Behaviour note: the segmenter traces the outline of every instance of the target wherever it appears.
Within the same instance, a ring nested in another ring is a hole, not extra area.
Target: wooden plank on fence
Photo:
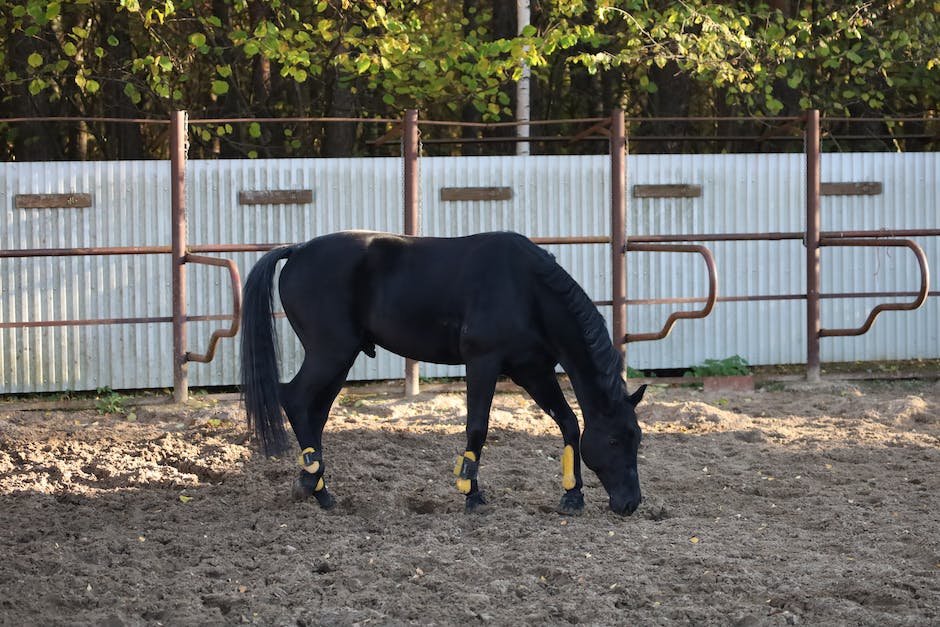
[[[691,184],[651,184],[647,185],[633,185],[633,197],[638,198],[693,198],[702,196],[702,186]]]
[[[824,196],[850,196],[873,195],[880,195],[883,190],[883,184],[880,182],[824,182],[820,184],[820,194]]]
[[[313,189],[297,189],[295,190],[243,190],[239,192],[239,204],[244,205],[250,205],[261,204],[265,205],[288,204],[308,204],[313,202]]]
[[[481,201],[508,200],[512,199],[513,193],[511,187],[442,187],[440,190],[440,197],[441,201]]]
[[[15,195],[15,207],[21,209],[58,208],[87,208],[92,206],[92,195],[89,193],[58,193],[54,194],[19,194]]]

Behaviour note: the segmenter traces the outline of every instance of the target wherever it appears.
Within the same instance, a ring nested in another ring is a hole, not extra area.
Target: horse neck
[[[566,309],[566,314],[563,327],[566,331],[557,335],[556,340],[559,361],[569,378],[586,420],[588,415],[595,415],[599,412],[608,414],[615,405],[621,401],[625,391],[617,384],[622,374],[614,364],[609,369],[600,367],[605,357],[613,360],[615,353],[606,354],[608,349],[613,352],[614,348],[605,344],[602,348],[604,356],[599,359],[585,337],[584,332],[575,315]],[[606,343],[611,342],[606,336],[601,340]]]
[[[598,371],[592,360],[576,359],[569,358],[561,360],[561,364],[569,378],[586,422],[590,422],[590,417],[599,413],[610,413],[612,409],[620,399],[619,395],[615,395],[611,387],[605,383],[605,374]]]
[[[548,335],[545,339],[556,347],[558,360],[570,378],[580,405],[594,415],[598,410],[610,412],[623,398],[625,391],[622,384],[622,360],[612,344],[602,317],[582,289],[566,271],[541,249],[537,249],[539,259],[532,266],[539,279],[536,283],[541,293],[539,298],[543,327]]]

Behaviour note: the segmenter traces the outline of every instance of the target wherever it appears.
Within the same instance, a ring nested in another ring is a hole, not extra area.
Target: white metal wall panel
[[[165,245],[169,240],[169,167],[164,161],[80,163],[11,163],[0,165],[0,199],[4,216],[0,237],[0,246],[7,249],[112,246]],[[135,388],[165,385],[172,370],[170,325],[124,324],[113,326],[52,327],[0,330],[0,393],[93,389],[98,387]],[[169,260],[167,256],[97,256],[73,258],[0,259],[0,321],[44,321],[70,319],[171,316]],[[17,209],[14,203],[16,194],[51,194],[55,193],[91,193],[91,208]]]
[[[826,196],[821,201],[822,231],[925,229],[940,229],[940,157],[937,153],[854,153],[850,154],[824,154],[821,161],[822,180],[838,182],[879,182],[883,184],[883,193],[872,196]],[[926,358],[940,357],[940,301],[934,297],[916,312],[882,312],[867,335],[847,338],[823,338],[820,348],[821,360],[838,362]],[[913,253],[905,248],[825,248],[821,252],[821,293],[916,291],[920,284],[920,275]],[[862,325],[873,307],[880,303],[910,301],[911,297],[824,300],[821,304],[821,323],[824,328],[856,328]],[[913,237],[923,249],[934,275],[931,289],[935,291],[940,269],[940,242],[937,237]]]
[[[629,157],[629,185],[665,183],[702,185],[701,198],[648,199],[629,198],[628,232],[636,235],[689,233],[802,232],[805,228],[805,183],[803,155],[639,155]],[[706,320],[679,321],[670,336],[661,342],[629,344],[628,363],[637,368],[688,367],[709,358],[721,359],[737,354],[753,364],[806,363],[805,301],[796,299],[749,302],[720,302]],[[822,155],[822,182],[882,182],[885,192],[876,196],[823,196],[821,203],[822,231],[938,228],[940,159],[936,153],[862,153]],[[720,297],[805,293],[805,249],[799,240],[756,242],[706,242],[716,259]],[[937,299],[932,298],[917,312],[883,313],[866,336],[821,339],[823,362],[928,358],[940,356]],[[920,281],[914,256],[906,249],[823,247],[821,289],[823,293],[915,291]],[[655,253],[628,254],[628,298],[699,297],[706,293],[706,273],[697,256]],[[890,298],[824,299],[820,308],[824,328],[859,327],[876,303],[911,299]],[[694,309],[701,305],[645,305],[628,308],[629,332],[656,330],[674,308]],[[937,237],[918,238],[933,269],[940,267]]]
[[[401,161],[396,158],[316,159],[190,161],[187,176],[188,238],[190,245],[242,243],[289,243],[302,242],[319,235],[346,229],[363,229],[396,232],[403,230]],[[187,266],[190,315],[223,314],[232,311],[228,273],[222,268],[192,264]],[[208,364],[189,364],[190,385],[232,385],[239,381],[239,342],[226,339],[220,343],[214,361]],[[361,355],[351,370],[350,378],[354,380],[400,378],[403,372],[403,359],[380,350],[374,360]],[[312,204],[239,204],[239,191],[313,190]],[[303,357],[302,349],[285,318],[278,318],[277,323],[282,355],[282,379],[289,379],[299,367]],[[204,352],[213,329],[228,325],[224,322],[195,322],[190,327],[189,337],[190,351]],[[238,253],[230,256],[236,260],[243,283],[260,253]]]
[[[630,236],[762,232],[796,232],[804,230],[805,187],[802,155],[771,154],[767,155],[631,155],[628,159],[628,232]],[[701,320],[679,320],[667,338],[657,342],[629,343],[627,364],[638,369],[689,367],[710,358],[721,359],[739,354],[753,364],[801,362],[805,351],[804,306],[797,300],[718,303],[710,316]],[[714,255],[718,273],[718,295],[725,297],[805,293],[804,250],[800,241],[764,242],[704,242]],[[707,295],[707,273],[703,259],[697,254],[630,252],[628,256],[628,299],[702,298]],[[673,310],[701,309],[703,303],[628,306],[628,333],[658,331]],[[690,184],[702,187],[702,196],[695,198],[634,198],[635,184]]]
[[[187,172],[188,239],[191,244],[295,242],[349,227],[401,232],[402,171],[399,158],[358,160],[192,161]],[[607,235],[609,228],[609,161],[607,157],[535,157],[422,158],[421,163],[421,229],[427,235],[459,235],[488,230],[511,229],[533,237]],[[170,241],[170,179],[168,162],[0,164],[0,195],[3,205],[0,246],[7,248],[168,245]],[[746,232],[803,232],[805,216],[805,186],[802,155],[638,155],[628,157],[628,233],[635,235]],[[707,320],[679,321],[666,341],[630,344],[627,363],[636,368],[678,368],[739,354],[753,364],[805,362],[805,347],[805,250],[800,240],[764,242],[707,242],[718,264],[720,297],[791,294],[794,299],[719,303]],[[172,385],[171,326],[166,323],[0,330],[0,393],[73,389],[163,387]],[[169,256],[0,259],[0,321],[171,316]],[[938,228],[940,154],[823,154],[822,177],[825,182],[875,181],[883,183],[882,195],[822,198],[823,231]],[[938,300],[934,296],[917,312],[883,313],[867,336],[822,339],[823,362],[940,357]],[[906,249],[822,249],[823,293],[914,290],[919,282],[913,257]],[[706,267],[696,254],[628,253],[628,298],[705,297]],[[597,301],[610,299],[610,258],[606,245],[546,246]],[[225,314],[231,310],[227,273],[220,268],[188,265],[190,315]],[[223,339],[214,363],[189,365],[192,385],[231,385],[238,379],[238,345]],[[94,206],[86,209],[15,209],[15,194],[91,192]],[[877,298],[822,302],[822,325],[828,328],[860,326]],[[238,205],[239,190],[313,189],[310,205]],[[701,307],[697,304],[629,306],[629,332],[657,331],[672,310]],[[359,358],[351,373],[351,379],[400,378],[402,359],[380,351],[378,359]],[[440,201],[441,187],[512,187],[511,201]],[[701,184],[700,198],[634,198],[634,184]],[[297,369],[301,353],[287,322],[279,319],[286,379]],[[211,331],[225,322],[197,322],[189,328],[190,351],[204,351]],[[935,272],[940,265],[938,237],[918,238]],[[244,278],[260,253],[233,254]],[[423,376],[461,375],[463,369],[425,365]],[[609,321],[610,307],[600,308]]]

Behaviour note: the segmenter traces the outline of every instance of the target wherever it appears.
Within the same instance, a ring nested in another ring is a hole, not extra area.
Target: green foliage
[[[98,414],[119,414],[123,415],[127,413],[124,404],[128,398],[111,389],[110,386],[97,387],[95,401],[95,409]]]
[[[628,379],[637,378],[646,378],[649,376],[655,376],[654,374],[648,375],[644,371],[635,369],[628,366],[626,369],[626,375]]]
[[[533,6],[532,23],[519,34],[506,31],[502,4],[491,1],[332,0],[306,3],[176,0],[118,0],[114,3],[93,3],[86,0],[0,0],[7,27],[0,32],[0,91],[5,107],[21,96],[42,99],[64,115],[157,115],[181,108],[210,117],[334,115],[398,116],[403,108],[416,107],[429,119],[510,119],[513,88],[528,65],[542,94],[535,116],[589,115],[619,104],[635,115],[674,113],[680,99],[686,114],[779,115],[816,107],[832,115],[919,114],[940,109],[940,1],[899,0],[888,3],[845,3],[817,0],[812,11],[780,12],[765,2],[650,2],[638,0],[607,0],[590,5],[574,0],[551,0]],[[225,131],[196,139],[210,147],[224,141],[247,155],[277,141],[286,153],[319,138],[249,130]],[[347,109],[337,109],[336,95],[348,94]],[[682,99],[674,95],[677,83],[682,89]]]
[[[735,355],[724,359],[707,359],[700,365],[692,367],[684,376],[693,377],[722,376],[742,376],[750,374],[750,368],[746,360],[739,356]]]

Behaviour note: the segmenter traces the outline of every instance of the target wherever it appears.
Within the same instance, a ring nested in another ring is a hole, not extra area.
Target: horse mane
[[[532,245],[538,253],[538,260],[534,267],[543,284],[561,297],[576,321],[586,345],[591,360],[598,373],[598,384],[611,400],[619,401],[626,393],[623,377],[624,364],[622,355],[615,349],[608,332],[605,320],[583,289],[557,261],[553,255],[539,246]]]

